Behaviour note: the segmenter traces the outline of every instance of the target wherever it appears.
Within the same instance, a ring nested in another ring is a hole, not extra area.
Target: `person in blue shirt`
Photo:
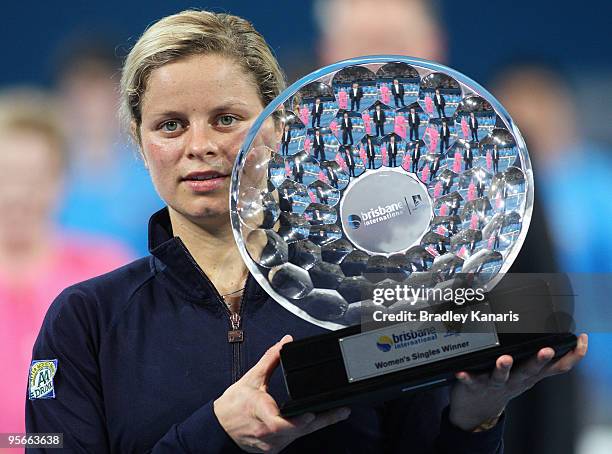
[[[529,59],[517,59],[505,68],[501,68],[494,80],[495,94],[508,109],[521,129],[533,160],[536,195],[544,213],[554,248],[552,252],[560,272],[568,273],[574,290],[577,324],[591,328],[589,358],[581,364],[581,387],[585,390],[579,403],[588,415],[585,426],[602,426],[612,419],[612,394],[609,384],[612,380],[612,358],[609,352],[612,335],[609,330],[599,328],[610,321],[608,273],[612,272],[612,243],[606,240],[605,232],[612,221],[612,206],[609,195],[609,189],[612,178],[612,153],[609,148],[588,139],[581,130],[579,118],[584,115],[575,96],[576,90],[560,65]],[[588,434],[588,428],[582,432]]]
[[[502,452],[503,413],[507,402],[545,377],[570,370],[586,353],[587,339],[582,335],[575,350],[553,363],[554,350],[546,347],[524,364],[514,367],[512,356],[501,355],[491,373],[475,374],[460,371],[452,388],[439,388],[377,405],[361,405],[287,418],[281,416],[277,402],[286,397],[277,368],[281,346],[295,338],[320,334],[324,329],[310,325],[275,303],[250,276],[233,239],[229,216],[228,194],[235,155],[256,118],[284,87],[282,74],[265,41],[246,20],[230,15],[191,10],[164,18],[146,30],[127,57],[122,76],[123,108],[157,191],[168,206],[152,216],[149,225],[150,255],[108,274],[66,289],[51,306],[34,347],[26,411],[27,432],[63,432],[64,447],[74,452],[283,452],[339,452],[496,453]],[[282,124],[278,117],[270,117],[261,127],[259,136],[265,145],[280,140]]]
[[[85,233],[119,242],[131,251],[132,258],[147,254],[146,227],[141,220],[163,206],[139,157],[135,147],[121,128],[117,116],[118,92],[117,72],[120,66],[110,39],[91,36],[63,46],[58,60],[57,91],[63,107],[61,116],[64,123],[69,147],[68,170],[63,190],[63,197],[57,220],[67,230]]]

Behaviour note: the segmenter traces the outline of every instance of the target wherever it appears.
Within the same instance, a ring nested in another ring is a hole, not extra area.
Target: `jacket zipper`
[[[227,339],[228,343],[232,344],[232,383],[238,381],[242,375],[241,345],[244,340],[244,332],[241,327],[242,321],[242,315],[251,274],[249,273],[246,280],[244,290],[242,294],[238,312],[233,314],[227,306],[216,288],[191,255],[185,245],[179,238],[179,242],[193,264],[213,291],[216,299],[223,309],[229,320],[229,327],[227,335]]]
[[[247,277],[245,284],[245,288],[242,294],[238,312],[236,313],[231,313],[222,299],[221,302],[229,314],[231,328],[228,332],[228,342],[232,344],[233,353],[232,376],[232,383],[234,383],[240,379],[242,375],[241,346],[244,339],[244,332],[241,326],[243,309],[245,301],[245,296],[247,292],[250,274]]]

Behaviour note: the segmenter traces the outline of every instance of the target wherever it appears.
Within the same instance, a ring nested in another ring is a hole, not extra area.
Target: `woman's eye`
[[[179,127],[179,125],[178,121],[172,120],[173,121],[168,121],[162,124],[162,130],[166,131],[167,132],[172,132],[176,131]]]
[[[219,124],[222,126],[230,126],[233,124],[236,119],[236,118],[230,115],[224,115],[220,117],[219,118]]]

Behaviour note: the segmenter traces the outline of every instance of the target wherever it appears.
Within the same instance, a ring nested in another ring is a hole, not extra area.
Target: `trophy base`
[[[509,307],[532,322],[528,332],[510,332],[509,325],[496,322],[492,332],[484,333],[473,332],[454,334],[451,330],[444,334],[439,328],[431,341],[425,337],[422,342],[408,342],[400,345],[403,350],[394,357],[390,347],[378,346],[379,351],[366,349],[368,345],[375,344],[381,330],[366,331],[359,325],[285,344],[281,351],[281,363],[290,399],[281,405],[281,415],[288,417],[307,412],[318,412],[344,405],[390,400],[405,394],[452,383],[456,373],[463,370],[481,372],[492,370],[498,357],[505,354],[513,356],[515,364],[536,354],[543,347],[553,347],[557,359],[576,346],[577,338],[571,332],[571,317],[565,317],[573,307],[573,300],[564,300],[570,307],[561,308],[550,296],[560,294],[551,291],[549,282],[540,280],[527,282],[509,289],[503,286],[488,295],[488,303],[494,312],[499,313]],[[452,342],[467,346],[469,337],[482,339],[469,347],[445,354],[440,352]],[[382,364],[391,366],[389,371],[375,371]],[[382,330],[393,330],[406,324],[395,324]],[[437,352],[439,359],[428,357],[431,352]],[[383,363],[378,358],[397,358]],[[342,344],[348,341],[353,343],[351,349]],[[538,324],[544,332],[535,331]]]

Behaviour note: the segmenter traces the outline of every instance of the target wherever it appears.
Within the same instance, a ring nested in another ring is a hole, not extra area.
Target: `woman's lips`
[[[224,186],[226,180],[229,176],[223,176],[219,175],[219,176],[212,178],[204,180],[188,179],[184,179],[183,182],[194,192],[202,193],[206,192],[210,192],[218,189]]]

